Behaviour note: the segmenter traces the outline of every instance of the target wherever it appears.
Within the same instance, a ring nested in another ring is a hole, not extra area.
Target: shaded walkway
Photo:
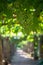
[[[33,60],[33,59],[30,54],[25,53],[23,50],[19,49],[18,48],[15,54],[12,59],[12,65],[38,65],[38,62]]]

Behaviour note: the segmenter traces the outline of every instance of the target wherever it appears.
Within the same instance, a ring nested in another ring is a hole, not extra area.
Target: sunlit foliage
[[[22,28],[23,33],[25,30],[25,33],[29,34],[32,30],[34,32],[35,30],[38,34],[38,32],[43,32],[43,0],[0,0],[0,26],[1,30],[2,28],[6,28],[5,32],[6,30],[7,32],[9,28],[9,32],[12,28],[14,33],[15,24],[19,24],[23,27]],[[19,28],[17,25],[15,32],[16,31],[17,32]],[[2,33],[4,33],[3,31]],[[3,29],[3,30],[4,30],[5,29]]]

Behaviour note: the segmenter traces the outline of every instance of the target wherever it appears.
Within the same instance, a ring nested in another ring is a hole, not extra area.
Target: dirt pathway
[[[33,60],[33,59],[30,54],[26,53],[22,50],[21,49],[17,49],[16,53],[15,54],[12,59],[12,65],[38,65],[38,62]]]

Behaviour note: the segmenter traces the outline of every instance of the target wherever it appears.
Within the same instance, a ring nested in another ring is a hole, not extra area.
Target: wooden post
[[[43,59],[43,35],[40,35],[40,58]]]
[[[3,60],[2,55],[2,40],[0,35],[0,65],[3,65],[2,60]]]
[[[8,63],[10,60],[10,47],[9,38],[5,37],[7,38],[4,38],[3,45],[4,56],[5,62],[7,60]]]
[[[34,59],[37,60],[38,58],[38,39],[37,35],[34,35]]]

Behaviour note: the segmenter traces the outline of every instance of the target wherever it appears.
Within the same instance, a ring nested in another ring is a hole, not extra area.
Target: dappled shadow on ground
[[[37,65],[38,63],[38,61],[36,61],[32,58],[30,54],[25,53],[23,50],[19,49],[18,48],[15,54],[12,58],[12,65]]]

